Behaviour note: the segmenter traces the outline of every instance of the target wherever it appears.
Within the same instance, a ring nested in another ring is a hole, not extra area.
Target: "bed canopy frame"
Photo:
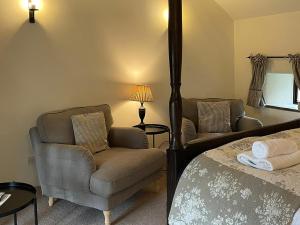
[[[169,0],[169,27],[168,31],[169,37],[169,54],[171,95],[169,104],[169,108],[171,129],[171,141],[170,146],[167,152],[167,216],[169,214],[174,194],[180,177],[185,168],[193,158],[206,151],[239,139],[252,136],[263,136],[289,129],[300,128],[300,119],[284,123],[264,127],[259,129],[240,132],[204,141],[194,143],[189,145],[183,146],[181,142],[182,109],[182,100],[180,91],[181,83],[182,50],[182,0]]]

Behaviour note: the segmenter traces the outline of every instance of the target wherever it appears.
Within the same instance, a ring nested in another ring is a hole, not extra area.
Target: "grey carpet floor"
[[[142,190],[136,194],[131,198],[113,210],[112,211],[112,225],[162,225],[166,224],[166,193],[165,182],[162,182],[163,189],[158,193]],[[39,225],[100,225],[104,224],[104,218],[102,212],[97,210],[81,206],[62,200],[57,201],[52,208],[48,208],[48,199],[39,194],[38,199],[38,207]],[[33,214],[33,207],[29,206],[18,214],[18,225],[34,225]],[[13,218],[10,216],[5,218],[0,219],[0,225],[13,225]]]

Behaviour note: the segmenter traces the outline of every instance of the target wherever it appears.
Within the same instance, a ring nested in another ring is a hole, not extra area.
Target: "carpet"
[[[166,225],[166,196],[165,179],[162,183],[162,188],[160,192],[156,193],[144,190],[139,192],[119,206],[112,210],[112,225]],[[38,194],[38,209],[39,225],[104,225],[104,218],[102,212],[94,209],[80,206],[64,200],[57,200],[52,208],[48,208],[48,199]],[[33,207],[30,206],[18,213],[18,225],[34,225],[33,212]],[[0,219],[0,225],[13,225],[13,217],[11,216]]]

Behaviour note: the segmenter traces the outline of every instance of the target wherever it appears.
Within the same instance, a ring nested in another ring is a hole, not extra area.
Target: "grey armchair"
[[[64,199],[85,206],[95,208],[103,211],[106,225],[110,225],[110,210],[159,177],[159,172],[164,163],[164,153],[157,149],[148,149],[148,141],[146,135],[142,130],[135,128],[120,128],[112,127],[113,122],[110,107],[107,105],[99,105],[101,106],[84,107],[68,109],[60,111],[46,113],[40,116],[37,121],[37,126],[30,129],[30,135],[33,148],[35,155],[38,175],[43,195],[49,196],[49,206],[53,206],[53,198]],[[102,111],[105,116],[107,129],[109,132],[108,138],[110,149],[93,155],[90,151],[82,147],[75,145],[75,140],[73,132],[72,123],[70,117],[77,114],[89,113]]]
[[[198,115],[197,102],[200,101],[211,102],[226,101],[230,101],[230,114],[231,126],[232,132],[237,132],[241,131],[254,129],[259,128],[263,126],[261,122],[257,119],[245,116],[243,101],[239,99],[219,99],[215,98],[203,99],[197,99],[193,98],[189,99],[183,98],[182,102],[183,106],[183,110],[182,133],[182,139],[183,145],[192,141],[199,141],[207,139],[224,135],[224,133],[198,133]]]

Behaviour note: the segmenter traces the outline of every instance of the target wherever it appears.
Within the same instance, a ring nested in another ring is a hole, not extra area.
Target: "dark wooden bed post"
[[[172,136],[171,140],[170,147],[167,151],[168,170],[167,181],[168,190],[167,197],[167,215],[169,215],[170,210],[174,194],[180,175],[180,173],[178,169],[182,159],[180,159],[180,152],[182,152],[183,146],[181,142],[182,109],[182,102],[180,90],[181,84],[181,77],[182,55],[182,0],[169,0],[169,27],[168,31],[169,37],[169,56],[171,85],[172,91],[169,106],[171,129]]]

